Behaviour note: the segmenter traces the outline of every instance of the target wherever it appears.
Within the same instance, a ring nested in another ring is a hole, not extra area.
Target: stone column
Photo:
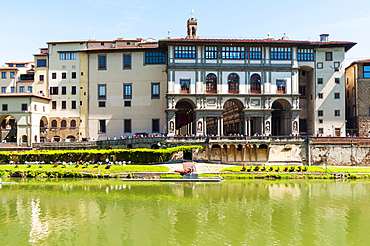
[[[223,135],[223,116],[221,116],[220,119],[220,135]]]
[[[251,136],[251,118],[252,117],[248,116],[248,136]]]

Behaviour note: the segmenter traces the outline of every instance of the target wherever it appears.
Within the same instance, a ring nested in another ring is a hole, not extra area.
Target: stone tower
[[[197,33],[197,19],[194,18],[193,15],[194,10],[192,10],[191,17],[188,19],[187,24],[187,39],[193,39],[198,38]]]

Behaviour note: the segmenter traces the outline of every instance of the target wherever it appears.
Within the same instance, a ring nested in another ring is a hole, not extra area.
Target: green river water
[[[265,180],[237,181],[227,181],[220,183],[163,183],[155,182],[136,183],[117,180],[84,180],[62,179],[57,180],[11,179],[20,183],[13,185],[2,185],[0,189],[0,245],[370,245],[370,182],[364,181],[345,182],[327,181],[269,181]]]

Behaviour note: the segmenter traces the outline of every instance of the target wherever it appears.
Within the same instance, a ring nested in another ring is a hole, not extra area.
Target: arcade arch
[[[16,143],[17,141],[17,123],[15,119],[15,118],[10,115],[3,115],[1,116],[0,117],[0,138],[1,142],[7,142]]]
[[[286,136],[291,134],[292,132],[291,126],[292,118],[291,107],[292,109],[290,102],[284,99],[279,99],[275,101],[274,101],[272,105],[273,112],[272,113],[272,135],[279,136],[285,135]]]
[[[175,108],[177,109],[175,116],[176,117],[175,134],[178,135],[183,135],[196,134],[195,118],[195,114],[194,112],[195,106],[193,102],[185,99],[186,100],[181,100],[177,103]]]

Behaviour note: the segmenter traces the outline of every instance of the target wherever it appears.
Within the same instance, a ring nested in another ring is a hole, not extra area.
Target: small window
[[[324,134],[324,128],[319,128],[318,130],[319,134]]]
[[[56,72],[52,73],[52,79],[56,79],[58,77],[56,75],[58,74],[54,73]]]
[[[318,116],[323,116],[323,110],[318,110]]]
[[[46,59],[37,59],[37,67],[46,67]]]
[[[270,58],[273,60],[290,60],[291,58],[291,48],[289,47],[271,47],[270,50]]]
[[[15,78],[15,72],[11,72],[10,74],[10,78]]]
[[[340,79],[339,78],[335,78],[335,83],[338,84],[340,83]]]
[[[158,133],[160,129],[159,128],[159,119],[152,119],[152,132],[154,133]]]
[[[22,104],[21,107],[22,112],[23,111],[27,111],[28,105],[26,104]]]
[[[337,70],[335,71],[339,71],[340,63],[338,62],[334,62],[334,68]]]
[[[312,49],[298,49],[298,60],[301,61],[313,61],[314,59],[314,50]]]
[[[50,95],[58,95],[58,87],[50,87]]]
[[[71,90],[71,94],[74,95],[76,95],[76,86],[72,86]]]
[[[76,72],[72,72],[71,77],[73,78],[71,79],[76,79]]]
[[[98,70],[106,70],[106,55],[98,55]]]
[[[193,59],[197,57],[196,56],[195,46],[175,46],[174,55],[175,58],[189,59]]]
[[[28,86],[28,92],[32,93],[33,91],[33,87],[32,86]]]
[[[39,81],[44,81],[44,75],[39,75]]]
[[[61,128],[66,128],[66,124],[67,126],[66,121],[67,120],[62,120],[61,123]]]
[[[15,93],[15,87],[13,85],[11,88],[11,93]]]
[[[99,101],[98,106],[100,107],[98,108],[105,107],[106,107],[106,102],[104,101]]]
[[[131,99],[132,97],[132,85],[130,84],[124,84],[124,99]]]
[[[323,99],[323,93],[318,93],[318,97],[319,99]]]
[[[37,111],[37,105],[35,103],[34,107],[34,111]]]
[[[205,49],[205,58],[208,59],[217,59],[218,57],[218,51],[217,46],[206,46]]]
[[[318,78],[318,82],[316,83],[320,84],[323,84],[323,78]]]
[[[56,101],[52,101],[52,109],[56,109],[57,107],[57,102]]]
[[[71,101],[71,107],[72,109],[76,109],[76,101]]]
[[[190,92],[190,80],[180,80],[181,92],[183,94],[189,94]]]
[[[131,133],[131,119],[125,119],[124,122],[124,133]]]
[[[300,98],[306,98],[306,86],[299,86],[299,90]]]
[[[124,101],[124,107],[131,107],[131,101]]]
[[[2,79],[5,79],[6,77],[7,72],[6,74],[6,72],[2,72]]]
[[[2,104],[2,111],[8,111],[8,104]]]
[[[99,133],[105,133],[106,131],[106,120],[99,120]]]
[[[6,93],[6,87],[1,87],[1,93]]]
[[[323,63],[322,62],[318,62],[317,65],[317,69],[323,69]]]
[[[245,59],[245,49],[244,47],[234,46],[224,46],[226,47],[221,47],[221,58],[224,59]]]
[[[165,54],[162,52],[146,52],[145,55],[145,64],[165,64]]]
[[[262,59],[262,48],[260,47],[249,47],[249,58],[251,59],[258,60]]]
[[[76,126],[76,121],[75,120],[71,120],[70,125],[71,128],[75,128]]]
[[[327,52],[325,53],[326,61],[332,61],[333,60],[333,56],[332,52]]]
[[[277,93],[280,94],[285,94],[285,80],[278,80],[276,81],[277,87]]]
[[[151,83],[151,95],[152,99],[160,99],[160,83]]]
[[[370,78],[370,64],[364,64],[363,67],[363,78]]]
[[[66,95],[66,86],[62,86],[62,95]]]
[[[21,93],[25,92],[24,91],[24,86],[20,86],[19,91]]]
[[[66,101],[62,101],[62,109],[66,109]]]
[[[63,72],[62,75],[62,79],[66,79],[66,72]]]
[[[335,110],[334,112],[334,116],[338,117],[339,115],[340,117],[340,110]]]
[[[53,128],[56,128],[57,126],[57,121],[55,120],[53,120],[51,125],[52,125]]]
[[[43,107],[43,112],[45,112],[45,108],[46,109],[44,105]]]
[[[126,69],[130,69],[131,67],[131,54],[124,54],[123,57],[123,68]]]
[[[334,99],[340,99],[340,93],[334,93]]]
[[[98,84],[98,100],[106,100],[106,84]]]
[[[323,124],[323,119],[319,119],[319,124]]]

